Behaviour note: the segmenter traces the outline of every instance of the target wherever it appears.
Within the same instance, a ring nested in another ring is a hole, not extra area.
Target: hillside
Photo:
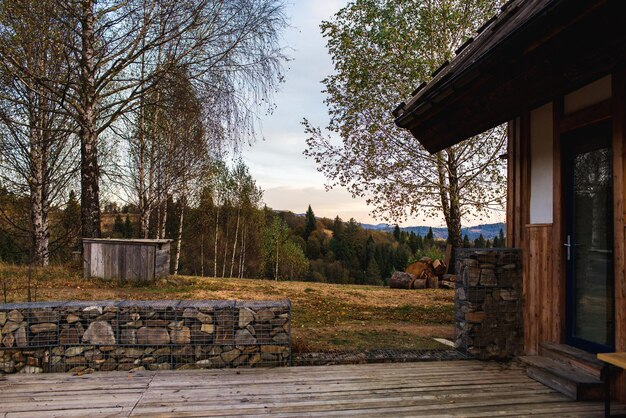
[[[441,289],[399,290],[375,286],[343,285],[292,281],[294,282],[244,279],[220,279],[193,277],[171,278],[152,286],[126,286],[122,287],[96,280],[85,280],[76,272],[57,267],[35,270],[33,281],[37,287],[31,290],[37,301],[63,300],[178,299],[213,299],[272,300],[288,298],[292,301],[293,326],[292,341],[295,352],[314,352],[334,350],[395,349],[424,349],[440,347],[431,337],[452,338],[454,331],[453,321],[454,291]],[[7,302],[26,301],[27,268],[0,264],[0,278],[7,280],[8,289]]]

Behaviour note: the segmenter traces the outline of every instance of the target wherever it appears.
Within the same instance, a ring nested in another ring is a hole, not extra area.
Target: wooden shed
[[[85,278],[95,277],[106,279],[116,279],[122,282],[152,282],[157,278],[169,275],[170,261],[170,248],[171,240],[167,239],[83,239],[83,272]]]

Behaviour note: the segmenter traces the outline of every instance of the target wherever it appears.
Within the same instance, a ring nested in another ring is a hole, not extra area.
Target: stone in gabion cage
[[[455,348],[480,359],[491,359],[506,360],[518,355],[523,351],[522,308],[521,300],[522,294],[522,262],[521,251],[516,249],[488,249],[484,250],[458,249],[456,255],[455,329],[456,333]]]
[[[261,302],[207,301],[121,301],[30,303],[0,305],[0,372],[15,373],[152,370],[205,368],[280,366],[290,365],[291,305],[288,300]]]

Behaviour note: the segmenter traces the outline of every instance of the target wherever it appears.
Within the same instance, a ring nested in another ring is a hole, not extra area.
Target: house
[[[508,170],[507,247],[522,248],[524,255],[523,287],[524,351],[527,355],[547,355],[550,347],[594,357],[599,352],[626,351],[626,253],[625,240],[626,210],[624,206],[626,159],[626,1],[513,0],[504,5],[500,13],[489,21],[457,51],[455,58],[436,71],[431,81],[420,85],[411,98],[394,110],[395,124],[410,131],[432,154],[503,123],[508,123]],[[626,375],[621,372],[614,384],[619,400],[626,401]],[[588,367],[584,362],[571,361],[575,367]]]

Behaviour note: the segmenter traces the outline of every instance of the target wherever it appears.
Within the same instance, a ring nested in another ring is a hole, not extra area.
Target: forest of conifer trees
[[[398,226],[388,231],[366,229],[354,219],[344,221],[338,217],[333,219],[316,217],[310,205],[304,216],[285,211],[274,211],[263,204],[263,193],[241,161],[231,167],[221,162],[210,176],[205,178],[196,198],[182,201],[169,196],[164,204],[151,213],[147,236],[173,240],[171,273],[175,274],[216,277],[260,278],[283,280],[305,280],[334,283],[383,285],[395,270],[403,271],[409,263],[422,257],[443,258],[446,242],[433,236],[432,229],[424,236],[403,230]],[[0,189],[0,205],[12,214],[10,223],[5,216],[0,219],[0,262],[22,264],[28,264],[31,259],[32,242],[29,235],[28,200]],[[50,260],[52,264],[67,264],[80,249],[80,205],[74,192],[70,192],[68,201],[61,207],[51,207]],[[143,238],[140,210],[136,205],[105,201],[103,205],[102,224],[103,236],[113,238]],[[481,235],[472,242],[465,236],[463,246],[480,248],[504,246],[504,234],[500,230],[500,236],[488,241]]]

